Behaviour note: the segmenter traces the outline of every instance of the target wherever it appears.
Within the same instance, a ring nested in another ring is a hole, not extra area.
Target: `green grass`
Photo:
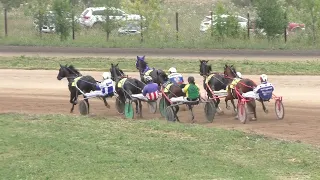
[[[39,116],[35,115],[1,114],[0,119],[0,169],[1,179],[242,179],[251,180],[294,179],[319,179],[320,155],[319,149],[310,145],[276,140],[257,135],[251,135],[238,131],[230,131],[213,128],[209,128],[199,125],[186,125],[155,120],[141,121],[129,121],[118,119],[94,118],[58,115],[45,115]]]
[[[110,69],[112,63],[119,63],[119,67],[126,72],[136,72],[135,63],[135,59],[116,58],[88,57],[75,58],[69,57],[29,57],[22,56],[18,57],[1,57],[0,62],[0,69],[45,69],[49,70],[53,69],[55,70],[59,69],[59,63],[64,64],[72,64],[80,70],[92,70],[105,71]],[[320,75],[320,61],[296,61],[292,62],[284,61],[271,61],[235,60],[213,60],[208,62],[213,65],[212,66],[213,71],[218,72],[223,72],[223,68],[226,63],[230,64],[234,64],[237,70],[245,74],[256,74],[265,73],[277,75]],[[158,69],[168,70],[171,66],[175,66],[181,73],[199,73],[199,60],[164,59],[149,59],[148,57],[147,61],[150,67],[160,68]]]
[[[35,29],[31,18],[24,15],[23,10],[19,9],[14,11],[8,12],[8,37],[4,37],[4,33],[0,32],[0,45],[30,46],[62,46],[85,47],[124,47],[129,48],[133,47],[156,48],[198,48],[202,49],[206,48],[225,49],[319,49],[319,42],[312,46],[311,36],[307,37],[302,35],[288,37],[288,42],[285,44],[283,36],[272,41],[269,41],[265,38],[255,37],[252,32],[250,41],[244,32],[239,38],[227,38],[223,41],[219,41],[217,37],[211,37],[209,33],[204,34],[199,31],[200,24],[204,17],[210,14],[209,11],[213,10],[214,6],[211,1],[191,1],[187,2],[166,2],[164,6],[165,13],[160,17],[166,19],[163,32],[153,31],[144,34],[144,42],[140,44],[140,36],[118,36],[117,29],[112,32],[109,42],[106,41],[106,33],[95,28],[91,29],[80,28],[76,35],[76,40],[71,40],[71,34],[67,41],[61,42],[57,34],[43,34],[42,39]],[[248,9],[238,8],[233,8],[232,12],[238,13],[246,18],[247,12],[252,12]],[[179,41],[176,40],[176,22],[175,13],[179,12]],[[4,18],[0,18],[0,28],[4,25]],[[82,6],[77,13],[79,16],[83,9]]]

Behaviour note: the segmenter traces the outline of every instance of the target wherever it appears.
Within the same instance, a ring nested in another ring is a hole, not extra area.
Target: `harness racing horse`
[[[136,68],[139,70],[141,81],[145,83],[143,76],[146,75],[148,75],[152,77],[153,81],[154,82],[158,84],[159,86],[162,84],[163,84],[168,81],[168,77],[166,73],[162,70],[160,69],[150,68],[145,60],[145,56],[137,56],[136,64]]]
[[[211,73],[212,69],[211,65],[208,65],[208,60],[200,60],[200,75],[204,77],[203,86],[209,98],[213,98],[212,100],[214,101],[216,109],[219,109],[222,114],[224,112],[219,108],[220,98],[216,98],[216,100],[213,96],[213,91],[216,91],[225,90],[227,85],[227,84],[231,83],[224,77],[225,76],[218,73]]]
[[[226,98],[225,97],[226,107],[228,107],[227,101],[230,100],[231,100],[235,113],[237,110],[234,103],[234,99],[238,99],[235,89],[236,88],[240,94],[247,93],[245,92],[253,91],[253,88],[257,86],[256,83],[251,80],[246,78],[240,79],[241,78],[237,79],[234,78],[238,77],[236,73],[237,72],[235,68],[234,68],[232,64],[231,66],[225,65],[224,70],[225,77],[230,79],[234,79],[231,84],[228,85],[227,90],[228,94]],[[256,120],[257,119],[256,112],[256,105],[255,100],[252,100],[247,103],[254,115],[254,119],[253,117],[252,120]]]
[[[138,94],[142,93],[143,87],[144,89],[145,84],[137,79],[127,77],[124,73],[118,66],[118,64],[114,65],[112,62],[110,70],[111,76],[113,81],[115,81],[115,89],[119,97],[118,97],[120,101],[124,104],[125,103],[127,99],[132,100],[132,94]],[[138,107],[138,102],[136,101],[135,100],[136,108],[136,113],[139,114],[140,114]],[[140,101],[139,101],[139,105],[140,109],[142,109],[142,105]]]
[[[71,107],[70,113],[73,113],[74,107],[77,103],[78,95],[82,93],[75,87],[77,87],[84,93],[88,93],[91,91],[95,91],[96,89],[96,85],[97,81],[91,76],[87,75],[88,76],[82,76],[82,74],[72,65],[68,66],[66,65],[64,66],[60,64],[59,74],[58,72],[57,78],[59,81],[66,77],[68,81],[68,86],[70,93],[70,102],[72,105],[72,109]],[[104,101],[105,107],[110,108],[109,104],[107,102],[105,97],[101,97]],[[89,108],[89,104],[88,99],[85,99],[88,105],[88,110]]]

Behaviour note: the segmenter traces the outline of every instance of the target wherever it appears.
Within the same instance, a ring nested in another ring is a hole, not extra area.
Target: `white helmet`
[[[149,83],[150,82],[153,80],[151,76],[144,76],[144,78],[145,82]]]
[[[177,72],[176,68],[172,67],[168,70],[170,74],[171,73],[177,73]]]
[[[242,74],[239,72],[236,73],[239,78],[242,78]]]
[[[260,74],[260,81],[263,82],[267,82],[268,80],[268,78],[266,74],[262,74],[261,76]]]
[[[105,72],[102,74],[103,80],[110,79],[111,79],[111,73],[109,72]]]

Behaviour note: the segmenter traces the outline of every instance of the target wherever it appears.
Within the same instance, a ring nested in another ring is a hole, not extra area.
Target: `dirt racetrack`
[[[276,86],[275,94],[284,96],[285,116],[284,120],[277,120],[274,111],[274,101],[268,103],[269,115],[263,112],[260,103],[257,107],[258,121],[251,121],[246,124],[241,124],[239,121],[235,120],[231,110],[225,110],[225,102],[222,100],[221,106],[225,111],[225,115],[217,115],[213,123],[207,123],[204,118],[203,105],[195,107],[196,122],[211,127],[233,128],[251,132],[255,132],[273,137],[290,140],[296,140],[317,145],[320,145],[320,121],[319,117],[320,99],[318,94],[320,85],[320,77],[312,76],[269,76],[269,80]],[[40,113],[45,114],[49,113],[68,114],[71,106],[69,102],[69,93],[67,87],[67,80],[58,81],[56,78],[58,71],[30,70],[11,70],[0,70],[0,99],[1,97],[0,113],[9,112]],[[95,115],[104,116],[123,117],[116,112],[114,104],[114,99],[108,99],[111,105],[111,109],[106,109],[101,101],[97,99],[91,99],[91,113]],[[180,120],[185,123],[189,123],[188,114],[186,110],[179,113]],[[100,81],[102,72],[82,72],[84,75],[88,73]],[[144,107],[144,119],[150,119],[155,117],[154,115],[149,113],[145,104]],[[254,76],[250,76],[242,75],[258,82],[258,75]],[[202,77],[194,74],[198,83],[202,84]],[[138,73],[128,73],[128,76],[137,77]],[[76,106],[74,114],[79,116],[78,106]],[[161,117],[158,111],[156,117]],[[188,75],[184,74],[185,78]]]

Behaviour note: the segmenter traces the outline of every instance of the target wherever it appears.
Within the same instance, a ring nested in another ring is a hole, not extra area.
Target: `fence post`
[[[75,23],[74,20],[75,22],[74,16],[74,12],[72,9],[72,37],[74,41],[75,39]]]
[[[247,16],[247,36],[249,40],[250,38],[250,16],[248,11]]]
[[[286,44],[287,42],[287,22],[286,25],[284,27],[284,38]],[[286,23],[287,21],[287,13],[285,11],[284,17]]]
[[[5,27],[5,36],[9,35],[8,34],[7,20],[7,10],[5,7],[4,11],[4,15]]]
[[[211,37],[213,37],[213,12],[211,11],[210,10],[211,22],[210,28],[211,32]]]
[[[179,23],[178,12],[176,12],[176,40],[179,40],[179,34],[178,36],[179,30]]]

